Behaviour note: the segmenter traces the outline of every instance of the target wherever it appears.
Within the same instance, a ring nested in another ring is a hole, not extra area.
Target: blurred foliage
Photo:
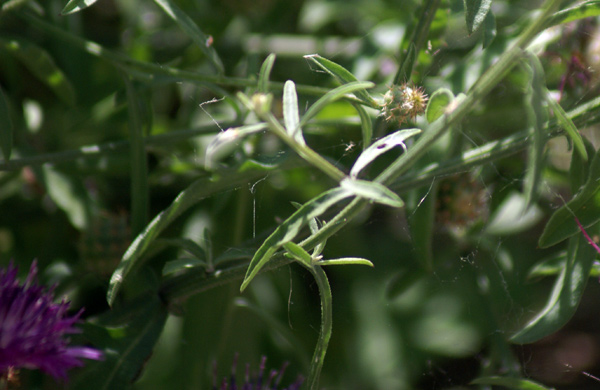
[[[422,129],[424,135],[400,140],[382,154],[372,150],[359,178],[372,183],[406,150],[411,151],[482,83],[480,77],[505,55],[533,22],[544,1],[365,0],[220,0],[80,0],[0,0],[0,264],[15,260],[23,271],[36,258],[44,281],[85,311],[82,340],[106,351],[108,359],[75,371],[66,388],[209,389],[216,360],[219,379],[227,374],[235,353],[255,371],[262,355],[273,368],[289,360],[284,382],[291,383],[298,373],[308,376],[321,321],[319,288],[310,272],[283,255],[283,241],[269,253],[265,267],[242,294],[238,291],[251,258],[278,226],[282,234],[292,230],[285,221],[296,212],[313,229],[299,229],[297,242],[315,235],[351,201],[337,201],[313,221],[304,207],[338,184],[268,126],[267,113],[250,110],[238,94],[273,93],[267,112],[288,127],[291,106],[282,101],[285,80],[293,79],[301,121],[309,107],[337,86],[357,80],[374,82],[374,88],[336,96],[302,127],[301,142],[346,175],[372,139],[376,141],[399,130],[399,124],[386,122],[376,109],[396,79],[438,94],[426,116],[411,119],[401,127]],[[560,389],[593,389],[599,384],[588,376],[600,376],[600,337],[596,309],[599,295],[597,257],[571,217],[578,217],[594,241],[599,236],[599,178],[597,77],[600,60],[599,2],[563,1],[546,28],[529,47],[530,57],[520,57],[447,133],[436,139],[398,177],[385,183],[406,206],[398,209],[376,203],[389,194],[377,186],[353,188],[376,193],[321,247],[323,259],[365,258],[375,267],[326,267],[333,298],[333,328],[319,389],[441,389],[544,388],[529,379]],[[48,389],[65,387],[35,373],[21,372],[23,389]],[[562,119],[551,113],[550,98],[566,111]],[[562,133],[571,119],[578,132]],[[552,242],[537,241],[553,233]],[[563,11],[578,4],[577,13]]]

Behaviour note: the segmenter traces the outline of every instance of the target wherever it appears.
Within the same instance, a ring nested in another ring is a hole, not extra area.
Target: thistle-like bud
[[[423,114],[426,108],[428,98],[423,89],[408,83],[404,83],[401,85],[393,85],[384,96],[381,111],[387,122],[396,122],[402,124],[410,119],[413,120],[419,115]]]

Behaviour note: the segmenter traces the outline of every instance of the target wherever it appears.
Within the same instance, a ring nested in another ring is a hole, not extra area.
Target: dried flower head
[[[264,375],[265,371],[266,357],[262,357],[258,374],[253,376],[250,375],[250,371],[249,364],[246,365],[244,384],[239,387],[236,380],[236,373],[238,354],[236,354],[233,361],[229,384],[224,377],[219,388],[217,382],[216,363],[214,364],[213,385],[213,390],[278,390],[278,389],[288,363],[283,364],[279,371],[272,369],[266,379]],[[303,377],[299,375],[295,381],[287,387],[280,388],[280,390],[298,390],[304,381]]]
[[[18,369],[39,369],[56,378],[66,379],[66,373],[70,368],[83,365],[80,358],[99,360],[104,356],[100,351],[92,348],[77,346],[68,346],[69,340],[65,335],[80,332],[74,325],[79,319],[81,311],[72,317],[67,316],[69,303],[64,301],[58,304],[53,302],[53,289],[47,290],[36,284],[37,267],[34,261],[25,282],[21,285],[17,278],[17,269],[11,262],[7,269],[0,269],[0,380],[10,380]]]
[[[423,89],[408,83],[398,85],[393,85],[384,96],[382,107],[382,114],[388,122],[396,122],[402,124],[410,119],[413,120],[419,115],[423,114],[426,108],[428,98]]]

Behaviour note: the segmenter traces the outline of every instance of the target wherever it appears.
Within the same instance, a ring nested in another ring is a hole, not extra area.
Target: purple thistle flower
[[[42,370],[56,379],[66,379],[66,371],[73,367],[82,366],[81,358],[99,360],[104,357],[100,351],[92,348],[77,346],[68,346],[69,340],[65,335],[81,332],[73,325],[78,321],[82,311],[71,317],[67,316],[69,302],[53,303],[53,288],[48,290],[36,284],[37,264],[33,262],[25,282],[21,286],[17,278],[17,269],[11,261],[7,269],[0,269],[0,377],[8,378],[21,368]]]
[[[217,387],[217,382],[216,361],[214,365],[213,382],[213,390],[278,390],[279,386],[288,363],[284,363],[279,371],[274,369],[270,371],[265,383],[263,383],[266,363],[266,357],[262,357],[258,374],[252,377],[251,378],[249,364],[246,364],[245,376],[245,380],[240,388],[236,383],[236,371],[238,356],[238,354],[236,354],[233,361],[229,385],[226,378],[223,378],[220,387]],[[287,387],[282,388],[279,390],[299,390],[304,380],[304,379],[300,374],[295,381]]]

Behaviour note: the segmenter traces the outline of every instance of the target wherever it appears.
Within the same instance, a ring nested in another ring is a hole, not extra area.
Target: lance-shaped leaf
[[[284,86],[283,97],[283,117],[286,130],[289,136],[295,140],[298,144],[305,145],[305,141],[303,137],[299,119],[299,113],[298,100],[294,82],[290,80],[287,80]]]
[[[374,87],[375,84],[371,82],[364,82],[354,81],[331,90],[320,98],[314,103],[310,107],[303,116],[300,122],[300,127],[304,126],[308,121],[314,117],[327,105],[341,98],[345,95],[357,91]]]
[[[341,181],[341,187],[351,192],[355,195],[381,204],[393,207],[401,207],[405,204],[400,197],[395,193],[382,184],[380,183],[348,178]]]
[[[90,6],[96,2],[98,0],[70,0],[66,5],[61,12],[62,15],[66,15],[78,12]]]
[[[345,257],[347,258],[342,258],[322,260],[316,262],[315,264],[320,266],[331,265],[366,265],[372,267],[374,267],[373,263],[367,259],[355,257]]]
[[[352,168],[350,174],[351,177],[357,177],[364,168],[382,154],[397,146],[402,146],[406,151],[406,147],[404,143],[405,140],[421,132],[421,130],[416,128],[409,129],[399,130],[387,136],[376,141],[359,156]]]
[[[317,217],[323,213],[330,207],[353,194],[340,186],[323,193],[306,203],[279,226],[263,243],[257,250],[250,263],[240,290],[243,291],[279,248],[284,244],[293,240],[304,226],[310,222],[313,218]]]
[[[496,23],[495,18],[493,12],[488,12],[488,13],[484,21],[483,40],[482,47],[484,49],[488,48],[495,38],[497,34]]]
[[[0,86],[0,149],[2,152],[3,157],[5,161],[9,160],[11,155],[13,140],[13,125],[9,113],[8,103],[3,91]]]
[[[202,31],[200,29],[189,16],[174,3],[170,0],[154,0],[181,28],[196,44],[204,53],[219,73],[224,73],[224,67],[222,62],[212,44],[212,37],[206,34]]]
[[[433,122],[437,119],[444,114],[447,106],[454,100],[454,96],[452,92],[445,88],[440,88],[433,93],[429,99],[428,104],[426,110],[426,118],[429,123]]]
[[[539,240],[539,246],[545,248],[556,244],[570,237],[575,234],[579,233],[579,228],[576,223],[574,217],[578,219],[583,227],[586,228],[600,221],[600,182],[597,177],[600,177],[600,152],[597,152],[593,158],[589,169],[587,181],[583,187],[566,205],[555,211],[547,223]]]
[[[584,161],[588,161],[588,156],[586,150],[582,137],[578,131],[573,121],[569,118],[564,110],[557,101],[551,98],[547,99],[547,100],[550,107],[554,113],[560,126],[564,129],[571,140],[572,140],[575,147],[576,151],[580,154]]]
[[[269,92],[268,88],[270,75],[276,58],[276,55],[272,53],[265,59],[263,63],[259,72],[258,83],[258,92],[265,94]]]
[[[509,377],[499,377],[495,376],[493,377],[483,377],[477,378],[471,382],[472,384],[487,385],[498,386],[502,386],[509,389],[524,390],[552,390],[552,389],[541,385],[533,381],[528,379]]]
[[[4,49],[10,53],[16,58],[38,79],[45,84],[64,102],[70,105],[75,104],[75,93],[73,88],[62,71],[56,64],[50,55],[42,48],[26,40],[15,38],[8,39],[0,38],[0,49]]]
[[[577,20],[581,19],[600,15],[600,1],[596,0],[589,0],[578,4],[570,8],[565,9],[555,13],[549,21],[547,26],[548,27],[564,23],[568,23]]]
[[[310,254],[300,246],[292,241],[283,244],[283,246],[288,252],[287,254],[307,267],[312,267],[312,258]]]
[[[265,130],[267,127],[266,123],[259,123],[257,124],[248,125],[235,128],[230,128],[217,134],[207,147],[205,158],[205,169],[210,171],[214,169],[218,161],[230,155],[234,150],[238,148],[242,140],[251,135]]]
[[[518,343],[532,343],[557,331],[568,322],[575,312],[578,306],[586,284],[596,253],[593,247],[589,245],[585,237],[581,235],[570,238],[566,264],[555,282],[551,295],[545,307],[521,330],[511,337],[511,341]]]
[[[545,132],[547,127],[548,117],[547,95],[545,84],[545,77],[542,66],[537,56],[527,51],[527,57],[529,61],[531,79],[527,95],[527,115],[532,137],[528,152],[527,173],[525,179],[525,192],[527,199],[527,205],[529,206],[536,200],[539,193],[539,186],[541,182],[541,173],[544,167],[544,149],[547,139]]]
[[[358,81],[358,79],[350,72],[340,65],[317,54],[303,56],[317,65],[322,69],[334,77],[340,84],[345,84]],[[378,105],[370,95],[365,91],[358,90],[355,94],[355,96],[366,104],[372,107],[377,107]]]
[[[363,150],[365,150],[371,145],[373,134],[373,126],[371,118],[365,109],[362,105],[356,103],[352,103],[359,115],[361,123],[361,130],[363,145]]]
[[[471,34],[477,30],[484,21],[487,15],[491,8],[492,0],[463,0],[465,11],[465,16],[468,33]]]

